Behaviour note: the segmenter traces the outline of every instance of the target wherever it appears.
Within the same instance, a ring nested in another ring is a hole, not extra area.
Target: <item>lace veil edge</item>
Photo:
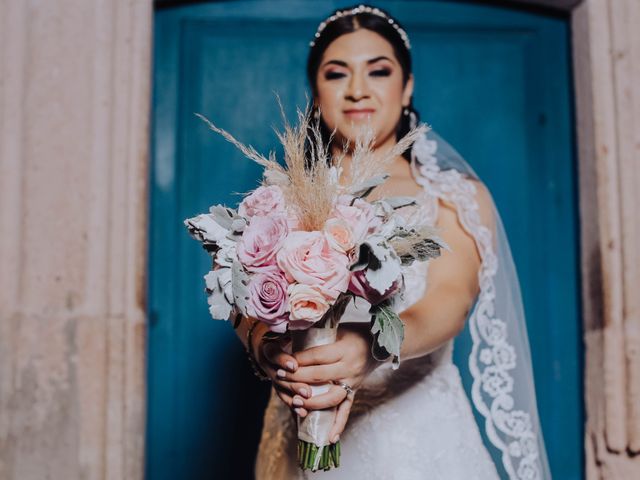
[[[492,445],[499,450],[503,467],[510,479],[552,479],[537,410],[536,396],[526,322],[519,283],[509,244],[500,215],[490,194],[494,225],[488,226],[482,222],[477,199],[477,186],[474,180],[484,184],[463,157],[432,128],[416,141],[412,148],[412,168],[416,178],[431,195],[454,204],[462,226],[475,240],[482,261],[479,273],[480,292],[468,319],[472,347],[467,361],[473,380],[471,389],[473,406],[484,417],[484,430]]]

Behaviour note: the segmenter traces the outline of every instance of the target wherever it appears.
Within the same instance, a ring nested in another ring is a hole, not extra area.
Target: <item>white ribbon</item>
[[[334,423],[336,415],[337,407],[333,407],[328,409],[310,411],[305,418],[297,417],[298,433],[299,439],[313,444],[320,447],[315,460],[314,470],[317,469],[322,456],[323,447],[330,445],[329,437],[329,433]],[[293,346],[292,344],[293,352],[304,350],[312,347],[334,343],[337,337],[337,325],[333,327],[320,328],[312,327],[306,330],[300,331],[296,331],[292,336]],[[320,395],[329,391],[332,383],[328,383],[317,385],[310,385],[312,396]],[[329,324],[332,322],[325,322]]]

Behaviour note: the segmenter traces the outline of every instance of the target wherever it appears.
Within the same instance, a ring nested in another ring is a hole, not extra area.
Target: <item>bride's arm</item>
[[[430,263],[428,273],[428,287],[422,298],[400,314],[405,326],[405,334],[400,357],[405,360],[426,355],[457,335],[464,328],[466,319],[479,291],[478,273],[481,265],[481,259],[475,240],[463,227],[453,205],[441,202],[438,226],[442,228],[442,237],[451,248],[451,252],[445,250],[441,257]],[[490,194],[480,182],[474,182],[477,188],[476,198],[482,223],[493,231],[494,227],[493,211]]]

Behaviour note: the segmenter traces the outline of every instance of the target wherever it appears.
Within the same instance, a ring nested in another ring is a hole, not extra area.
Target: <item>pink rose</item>
[[[301,284],[291,284],[288,289],[290,317],[289,326],[289,330],[303,330],[312,326],[315,322],[319,321],[328,310],[330,306],[325,296],[318,286],[313,286]]]
[[[249,287],[249,308],[248,313],[262,321],[270,326],[270,330],[282,333],[286,330],[288,317],[287,313],[288,309],[288,298],[287,291],[289,284],[281,272],[275,270],[257,273],[251,276]]]
[[[375,288],[371,287],[365,275],[366,273],[366,269],[352,272],[351,280],[349,286],[349,291],[357,296],[361,297],[368,301],[372,305],[378,305],[399,291],[402,286],[402,276],[395,280],[389,288],[381,295]]]
[[[347,254],[355,247],[354,235],[352,230],[344,220],[336,218],[331,218],[325,222],[324,229],[325,236],[332,247],[340,252]]]
[[[351,273],[348,267],[349,259],[344,253],[339,252],[332,248],[323,233],[318,231],[309,232],[303,231],[295,231],[288,235],[277,255],[277,263],[286,276],[289,282],[296,282],[310,286],[317,285],[328,300],[335,300],[340,293],[347,290]]]
[[[360,198],[356,198],[352,206],[353,197],[349,195],[340,195],[336,204],[334,207],[333,216],[342,219],[349,225],[353,232],[355,242],[359,243],[363,240],[380,224],[380,220],[375,214],[375,210],[372,204]]]
[[[278,186],[273,185],[271,186],[263,186],[259,187],[241,201],[238,210],[239,215],[248,218],[256,216],[266,216],[275,213],[286,213],[283,192]]]
[[[254,272],[275,267],[276,254],[282,245],[288,233],[287,218],[283,215],[274,215],[272,216],[256,216],[251,219],[249,224],[245,229],[240,239],[237,244],[237,255],[240,261],[247,270]]]

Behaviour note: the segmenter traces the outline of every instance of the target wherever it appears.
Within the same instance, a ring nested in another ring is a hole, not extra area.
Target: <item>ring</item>
[[[337,384],[346,390],[347,394],[347,396],[350,394],[354,393],[354,392],[353,388],[349,385],[343,382],[338,382]]]

